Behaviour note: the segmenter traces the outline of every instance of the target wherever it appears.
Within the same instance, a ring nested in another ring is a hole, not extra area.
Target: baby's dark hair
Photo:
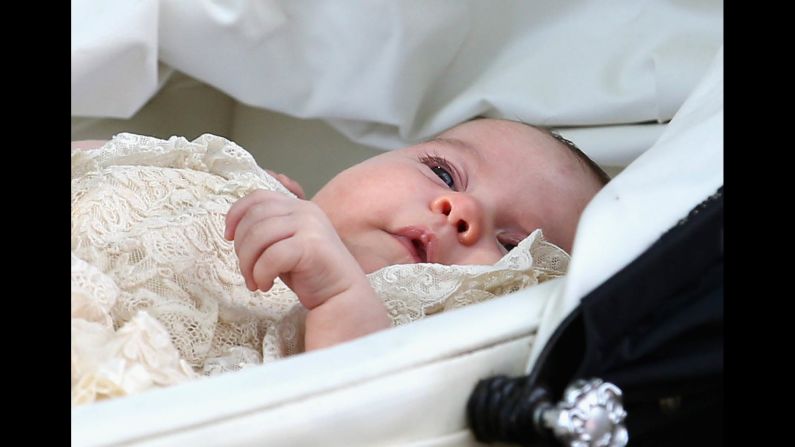
[[[566,146],[569,149],[587,166],[589,170],[594,173],[602,186],[603,186],[609,182],[611,178],[603,169],[584,153],[571,141],[563,137],[554,131],[540,126],[531,126],[549,135]]]

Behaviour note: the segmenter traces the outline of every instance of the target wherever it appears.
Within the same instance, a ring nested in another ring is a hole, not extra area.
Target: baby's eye
[[[514,248],[518,245],[517,244],[511,243],[502,242],[501,245],[509,252]]]
[[[522,239],[522,237],[517,234],[500,234],[497,238],[498,245],[505,249],[506,253],[510,251],[515,248]]]
[[[444,168],[440,166],[434,166],[436,167],[431,167],[432,171],[449,187],[452,189],[455,189],[455,183],[453,179],[451,174]]]
[[[452,191],[458,191],[459,187],[456,178],[460,178],[454,166],[446,159],[436,155],[424,154],[419,157],[419,161],[429,167],[435,175],[437,175]]]

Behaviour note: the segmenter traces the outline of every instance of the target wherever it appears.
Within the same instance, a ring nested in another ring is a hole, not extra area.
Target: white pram
[[[690,6],[656,2],[526,4],[522,2],[414,2],[366,1],[344,4],[316,1],[275,1],[208,2],[155,0],[111,4],[89,0],[72,1],[72,93],[73,139],[106,138],[117,131],[135,131],[160,136],[223,133],[266,161],[273,148],[299,143],[306,147],[272,157],[301,164],[302,152],[323,150],[340,163],[409,144],[477,115],[503,117],[553,127],[608,170],[619,173],[590,203],[579,224],[568,276],[496,300],[441,315],[324,350],[209,379],[72,409],[72,445],[478,445],[467,424],[466,404],[477,380],[497,374],[520,375],[530,371],[549,337],[583,297],[630,262],[723,183],[723,87],[722,2],[705,2]],[[318,187],[339,165],[315,174],[311,165],[307,193]],[[323,123],[361,145],[349,143]]]

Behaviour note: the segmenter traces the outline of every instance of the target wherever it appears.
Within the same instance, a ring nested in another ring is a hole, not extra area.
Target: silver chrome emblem
[[[571,447],[624,447],[628,441],[628,434],[623,422],[627,416],[622,404],[622,391],[616,386],[597,378],[588,380],[577,380],[564,390],[563,400],[555,406],[549,404],[540,406],[535,416],[536,424],[544,426],[552,430],[558,440]]]

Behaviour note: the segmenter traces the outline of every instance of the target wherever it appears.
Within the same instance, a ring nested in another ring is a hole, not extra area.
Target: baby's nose
[[[432,211],[446,215],[448,224],[453,226],[460,242],[465,245],[474,245],[479,239],[481,235],[483,224],[483,215],[482,208],[475,198],[465,193],[454,193],[437,198],[432,204]]]

